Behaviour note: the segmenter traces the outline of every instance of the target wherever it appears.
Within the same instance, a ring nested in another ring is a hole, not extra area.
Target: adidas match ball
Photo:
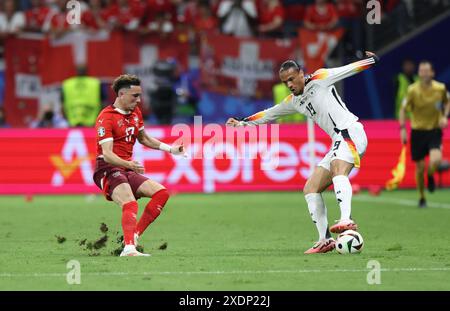
[[[336,244],[336,249],[338,253],[343,254],[350,254],[359,253],[362,251],[364,244],[363,238],[362,238],[361,234],[353,230],[347,230],[343,232],[337,237]]]

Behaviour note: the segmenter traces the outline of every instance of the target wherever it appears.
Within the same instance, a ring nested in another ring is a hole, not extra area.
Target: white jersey
[[[358,121],[358,117],[350,112],[338,94],[333,84],[338,81],[353,75],[372,66],[377,61],[372,57],[340,67],[328,69],[320,69],[305,78],[305,87],[302,95],[295,96],[292,94],[285,98],[283,102],[268,109],[257,113],[243,120],[241,125],[254,125],[266,123],[275,120],[284,115],[293,114],[299,112],[310,118],[331,137],[340,130],[346,129]]]

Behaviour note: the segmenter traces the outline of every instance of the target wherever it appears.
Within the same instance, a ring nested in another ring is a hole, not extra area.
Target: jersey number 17
[[[126,135],[125,140],[127,142],[131,142],[131,139],[134,133],[134,129],[136,128],[132,127],[127,127],[125,131],[126,131]]]

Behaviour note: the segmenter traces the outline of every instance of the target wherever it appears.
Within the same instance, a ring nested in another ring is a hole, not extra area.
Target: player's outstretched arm
[[[152,149],[156,149],[165,151],[176,155],[185,153],[185,150],[183,144],[179,145],[173,145],[171,146],[160,141],[159,140],[149,136],[145,131],[146,130],[140,130],[138,136],[138,141],[145,146]]]
[[[112,165],[122,167],[133,170],[134,171],[141,174],[145,172],[143,165],[136,161],[127,161],[123,159],[116,155],[113,151],[113,142],[111,141],[106,141],[108,142],[104,142],[101,146],[102,148],[102,152],[105,162],[106,162]]]
[[[293,114],[297,112],[292,103],[293,95],[290,95],[281,103],[268,109],[258,112],[248,117],[244,118],[240,120],[237,118],[229,118],[226,123],[227,126],[238,127],[238,126],[257,125],[264,124],[275,120],[282,116]]]
[[[343,79],[347,78],[367,69],[368,69],[375,65],[379,60],[378,56],[374,53],[369,51],[365,51],[366,58],[356,62],[351,63],[347,65],[340,67],[324,69],[320,69],[315,72],[311,75],[311,80],[319,80],[329,85],[331,85]]]

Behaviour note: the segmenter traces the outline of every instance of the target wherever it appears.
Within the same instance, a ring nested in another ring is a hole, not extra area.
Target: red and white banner
[[[210,91],[217,92],[230,95],[230,94],[248,96],[259,98],[272,98],[272,88],[273,84],[279,82],[278,71],[281,64],[288,59],[296,59],[297,40],[255,39],[243,39],[217,34],[212,34],[203,38],[201,46],[201,75],[202,85]]]
[[[38,35],[34,36],[26,35],[6,40],[5,47],[6,75],[5,101],[4,105],[7,122],[14,127],[27,126],[36,116],[39,102],[46,104],[52,104],[60,98],[58,88],[63,80],[75,75],[77,65],[86,64],[89,75],[97,77],[105,81],[110,81],[124,72],[136,74],[141,78],[145,96],[151,85],[152,74],[151,69],[156,60],[172,58],[177,60],[183,69],[187,67],[189,49],[188,44],[184,37],[177,34],[163,39],[149,36],[143,38],[137,34],[111,33],[103,31],[96,33],[74,32],[57,39],[51,39]]]
[[[279,156],[278,167],[268,168],[254,147],[255,140],[223,140],[216,135],[221,129],[225,133],[226,129],[218,125],[198,127],[183,125],[183,135],[190,134],[191,138],[187,149],[191,156],[190,158],[179,157],[157,150],[148,149],[137,143],[134,150],[134,158],[145,165],[147,177],[164,184],[170,191],[183,192],[256,191],[289,190],[301,190],[309,175],[309,149],[306,125],[279,125],[279,140],[273,137],[274,132],[268,133],[259,128],[258,134],[252,137],[258,142],[267,141],[270,159]],[[92,180],[95,162],[95,131],[90,129],[52,130],[0,129],[0,161],[1,165],[0,184],[0,194],[38,194],[100,193]],[[386,181],[392,177],[391,171],[397,163],[401,148],[398,130],[398,123],[393,121],[363,121],[369,141],[368,149],[362,160],[360,170],[354,170],[350,176],[353,184],[359,184],[362,188],[376,185],[384,187]],[[169,144],[181,136],[180,128],[170,127],[152,127],[147,129],[148,134]],[[318,162],[329,149],[331,141],[322,131],[316,130],[316,162]],[[405,178],[399,188],[415,187],[414,168],[408,149]],[[445,131],[443,145],[445,158],[450,158],[450,131]],[[442,181],[445,186],[450,186],[450,172],[442,174]],[[229,155],[224,157],[223,150]],[[214,140],[215,148],[211,147]]]
[[[12,125],[22,125],[31,121],[35,118],[37,111],[37,103],[42,85],[42,80],[40,75],[42,58],[42,39],[25,39],[10,37],[5,42],[5,97],[4,106],[7,122]]]
[[[311,73],[324,66],[325,62],[330,54],[334,49],[345,31],[341,28],[335,30],[324,32],[314,31],[304,28],[299,28],[298,33],[304,64],[307,71]]]

